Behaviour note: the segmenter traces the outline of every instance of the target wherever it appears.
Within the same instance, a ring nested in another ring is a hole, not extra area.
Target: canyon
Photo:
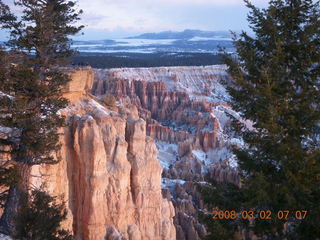
[[[220,181],[224,181],[239,184],[237,165],[231,150],[232,146],[242,144],[241,140],[234,136],[230,129],[230,115],[239,119],[239,115],[228,106],[229,96],[224,85],[231,79],[226,72],[226,66],[222,65],[215,66],[192,67],[127,68],[95,70],[95,79],[91,93],[103,101],[106,95],[114,95],[118,105],[133,106],[137,108],[140,117],[146,121],[147,135],[154,139],[158,150],[158,158],[162,167],[162,188],[163,196],[172,201],[175,209],[174,223],[177,232],[176,239],[180,240],[195,239],[200,239],[206,235],[205,227],[198,220],[198,212],[205,207],[197,190],[196,182],[204,183],[210,178]]]
[[[206,228],[198,219],[198,211],[206,208],[194,182],[205,183],[209,178],[239,184],[237,165],[230,147],[243,144],[230,130],[230,116],[239,117],[227,104],[229,97],[223,84],[230,79],[223,65],[201,67],[168,67],[146,68],[93,69],[89,68],[67,69],[72,80],[64,90],[64,95],[70,102],[68,107],[59,111],[67,120],[67,126],[61,130],[60,140],[62,147],[56,157],[60,160],[58,164],[50,166],[42,165],[32,167],[29,184],[33,187],[44,187],[51,195],[60,197],[67,205],[68,216],[62,227],[73,232],[76,240],[114,240],[118,239],[139,240],[198,240],[206,235]]]

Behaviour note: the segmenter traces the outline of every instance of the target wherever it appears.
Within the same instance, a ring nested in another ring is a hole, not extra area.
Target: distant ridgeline
[[[212,31],[190,30],[186,30],[181,32],[176,32],[168,31],[156,33],[146,33],[136,36],[125,38],[101,40],[79,41],[74,41],[72,47],[80,52],[80,55],[73,59],[73,63],[77,65],[90,65],[96,68],[142,67],[180,66],[197,66],[221,64],[218,54],[221,48],[228,52],[233,53],[234,49],[231,33],[224,31]]]
[[[76,65],[89,65],[95,68],[108,68],[131,67],[150,67],[173,66],[203,66],[220,64],[222,63],[220,58],[218,55],[209,53],[189,53],[183,52],[185,53],[114,53],[110,54],[106,53],[81,53],[72,59],[71,64]]]

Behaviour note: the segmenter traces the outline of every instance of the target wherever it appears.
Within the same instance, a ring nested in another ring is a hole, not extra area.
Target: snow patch
[[[6,97],[10,99],[13,99],[13,96],[6,94],[0,91],[0,97]]]
[[[162,187],[163,189],[167,189],[174,190],[174,189],[176,185],[176,184],[181,185],[185,184],[186,181],[181,179],[174,179],[162,178]]]
[[[233,155],[229,158],[228,158],[226,162],[229,166],[233,168],[237,168],[238,167],[238,163],[236,159],[236,156],[232,154]]]
[[[225,147],[222,148],[218,149],[213,149],[209,150],[207,154],[211,164],[214,163],[221,162],[233,156],[229,148]]]
[[[94,108],[94,112],[100,114],[102,114],[106,116],[110,115],[110,111],[103,106],[97,102],[93,100],[89,101],[88,104],[92,106]]]
[[[200,150],[192,150],[193,157],[194,156],[195,156],[197,160],[202,161],[200,162],[204,162],[208,161],[208,156],[204,151]]]
[[[219,105],[217,106],[212,109],[213,111],[214,116],[219,120],[220,127],[223,129],[225,129],[228,122],[230,122],[230,118],[229,118],[224,110],[222,105]]]
[[[225,87],[219,81],[214,87],[212,90],[210,97],[211,98],[211,102],[224,103],[226,103],[230,101],[230,96]]]
[[[136,39],[133,38],[129,39],[116,39],[116,43],[109,46],[120,47],[118,46],[127,47],[140,47],[144,46],[161,45],[169,45],[173,43],[177,39]]]
[[[85,121],[91,122],[95,119],[90,115],[86,115],[80,118],[82,119],[80,120]]]
[[[158,155],[157,157],[160,162],[161,166],[164,168],[168,168],[172,165],[177,161],[178,153],[178,145],[176,144],[174,144],[156,140],[155,142],[158,150]]]
[[[0,234],[0,240],[12,240],[10,237],[2,234]]]
[[[230,38],[221,37],[217,36],[218,37],[194,37],[188,40],[189,41],[232,41],[232,39]]]
[[[224,162],[230,166],[230,167],[235,168],[238,166],[237,162],[236,157],[228,147],[222,147],[224,148],[215,149],[211,149],[207,152],[205,152],[201,150],[193,150],[192,153],[195,158],[203,163],[202,174],[205,174],[210,168],[213,164]]]
[[[244,142],[243,139],[237,138],[231,138],[230,143],[233,145],[235,145],[239,147],[244,146]]]
[[[7,134],[11,133],[13,130],[12,128],[0,126],[0,133]]]
[[[96,69],[95,72],[97,72],[96,78],[100,79],[107,76],[116,76],[120,79],[125,79],[130,82],[133,80],[139,81],[158,82],[164,82],[167,90],[172,91],[186,92],[190,94],[197,93],[198,95],[204,93],[213,88],[222,89],[222,86],[219,81],[223,77],[227,76],[227,67],[224,65],[211,65],[213,66],[179,67],[166,67],[144,68],[124,68],[102,69]]]
[[[250,120],[243,119],[238,112],[235,111],[229,107],[221,105],[221,110],[229,114],[234,117],[234,118],[238,120],[246,126],[249,131],[253,131],[256,129],[253,127],[254,123],[254,122]]]

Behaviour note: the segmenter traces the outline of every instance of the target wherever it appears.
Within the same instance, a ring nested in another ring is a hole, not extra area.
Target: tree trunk
[[[0,233],[2,233],[6,235],[10,235],[13,234],[14,230],[14,218],[19,210],[17,210],[19,203],[18,191],[17,187],[11,187],[9,191],[7,202],[6,202],[3,214],[1,217],[0,222]]]
[[[29,180],[31,168],[30,166],[22,163],[18,163],[18,167],[20,176],[19,181],[17,185],[10,188],[9,191],[8,198],[5,205],[3,215],[1,216],[0,223],[0,233],[2,233],[8,235],[13,235],[15,231],[14,222],[19,210],[19,206],[21,206],[21,202],[26,193],[28,193],[29,185]]]

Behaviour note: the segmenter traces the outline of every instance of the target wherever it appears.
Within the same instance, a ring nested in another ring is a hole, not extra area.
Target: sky
[[[76,39],[85,40],[97,40],[126,37],[148,32],[157,32],[170,30],[173,31],[182,31],[186,29],[194,29],[214,31],[223,30],[230,30],[237,31],[241,30],[250,31],[246,18],[248,10],[242,0],[78,0],[78,8],[84,11],[81,22],[85,27],[83,34],[76,37]],[[267,4],[268,0],[251,0],[253,4],[264,8]],[[12,7],[13,0],[3,0],[2,1]],[[4,32],[0,32],[0,41],[5,38]],[[13,7],[13,12],[19,12],[19,8]]]

